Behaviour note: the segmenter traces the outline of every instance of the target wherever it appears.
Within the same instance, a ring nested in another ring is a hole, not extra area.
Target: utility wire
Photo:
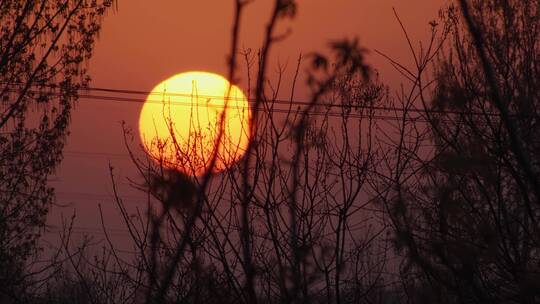
[[[299,106],[295,109],[281,109],[271,108],[267,111],[271,113],[294,114],[305,114],[309,116],[336,117],[343,117],[361,119],[371,119],[393,121],[402,121],[428,123],[432,121],[421,115],[430,110],[411,109],[388,107],[382,107],[361,105],[359,106],[353,105],[349,106],[336,104],[319,104],[319,106],[328,108],[337,107],[345,109],[357,110],[364,109],[379,111],[394,111],[397,115],[366,113],[356,113],[352,111],[343,112],[321,111],[304,111]],[[77,97],[84,100],[95,101],[120,102],[136,103],[140,104],[145,103],[152,103],[161,104],[165,106],[194,106],[191,102],[148,100],[139,98],[97,95],[83,94],[79,94]],[[197,104],[197,107],[206,108],[204,107],[215,108],[224,108],[224,105],[219,105],[208,103]],[[403,117],[397,113],[406,111],[419,114],[418,116],[412,117]],[[467,115],[464,112],[457,112],[431,111],[431,114],[440,113]],[[474,115],[487,115],[493,117],[499,117],[499,114],[489,113],[484,114],[471,112]],[[228,109],[248,109],[248,107],[234,106],[227,105]],[[305,105],[308,104],[300,101],[291,101],[290,104],[297,105]],[[439,122],[452,122],[448,119],[439,119]],[[49,93],[50,96],[60,96],[60,93]],[[224,97],[212,96],[215,98],[222,98]],[[201,98],[201,96],[196,97]]]
[[[80,88],[76,97],[86,99],[93,99],[142,103],[148,102],[153,103],[176,105],[192,105],[192,103],[180,101],[170,101],[171,97],[198,98],[209,100],[216,99],[234,101],[246,101],[249,103],[256,103],[256,98],[242,98],[231,96],[208,95],[171,92],[166,91],[162,92],[119,89],[96,87]],[[409,108],[386,106],[365,105],[355,104],[350,100],[344,102],[336,103],[325,101],[316,104],[321,107],[331,108],[362,109],[396,112],[407,112],[423,114],[442,114],[465,115],[481,116],[500,117],[500,113],[492,112],[464,111]],[[310,105],[309,101],[294,99],[290,100],[280,99],[273,99],[268,102],[272,104],[291,106],[289,105],[306,106]],[[137,95],[143,95],[148,98],[130,98],[114,96],[88,94],[88,92],[102,92],[118,94]],[[58,92],[30,91],[29,93],[57,96],[62,95]],[[224,107],[224,105],[217,105],[209,103],[198,104],[199,107]],[[238,106],[228,106],[228,108],[246,108]],[[43,85],[38,84],[34,84],[33,87],[43,87]],[[8,91],[14,93],[20,92],[18,89]],[[154,96],[162,97],[160,99],[149,99]],[[57,87],[45,86],[53,89]]]

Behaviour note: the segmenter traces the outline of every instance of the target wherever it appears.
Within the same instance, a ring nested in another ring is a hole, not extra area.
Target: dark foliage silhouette
[[[108,0],[99,3],[79,0],[59,1],[0,1],[0,22],[1,26],[0,47],[0,227],[0,301],[21,301],[30,288],[32,258],[38,251],[37,241],[43,228],[47,212],[54,200],[54,190],[47,184],[47,180],[54,172],[62,157],[62,150],[68,130],[71,110],[78,90],[86,86],[89,80],[86,71],[85,64],[91,56],[94,42],[99,31],[101,17],[113,2]]]
[[[413,133],[411,125],[403,125],[400,150],[403,156],[395,162],[394,175],[388,184],[391,189],[382,196],[389,209],[395,230],[397,248],[405,254],[406,262],[402,270],[408,277],[408,289],[414,302],[439,303],[537,303],[540,299],[540,282],[538,230],[539,217],[539,167],[538,148],[540,136],[538,104],[540,54],[539,47],[540,4],[536,1],[463,1],[456,7],[451,6],[446,12],[445,20],[449,36],[434,65],[435,70],[434,89],[432,93],[418,85],[419,99],[427,109],[423,115],[429,122],[428,133]],[[432,151],[422,148],[422,144],[434,145]],[[427,96],[432,96],[432,102],[426,102]]]

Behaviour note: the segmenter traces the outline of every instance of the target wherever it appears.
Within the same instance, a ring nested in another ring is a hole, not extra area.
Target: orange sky
[[[173,74],[190,69],[205,70],[221,73],[226,71],[225,58],[230,46],[230,32],[233,9],[232,0],[207,0],[189,1],[165,0],[155,1],[131,0],[120,2],[118,12],[109,16],[105,23],[91,68],[94,85],[124,88],[150,88],[156,83]],[[299,0],[297,17],[292,21],[281,25],[279,33],[291,29],[292,33],[286,40],[278,44],[273,52],[273,60],[294,61],[300,52],[307,53],[318,50],[324,50],[328,42],[335,39],[359,37],[363,45],[370,49],[377,49],[403,60],[408,60],[407,49],[392,10],[396,9],[415,40],[425,40],[429,32],[428,22],[437,18],[438,10],[447,1],[441,0]],[[260,46],[265,23],[270,15],[272,0],[256,0],[245,9],[240,46],[256,49]],[[370,57],[370,62],[381,69],[383,75],[390,71],[379,57]]]
[[[149,91],[160,81],[173,75],[188,70],[206,70],[224,75],[227,69],[225,60],[230,44],[229,39],[233,9],[233,0],[205,0],[189,1],[167,0],[119,0],[119,11],[108,15],[89,68],[94,82],[91,86]],[[299,0],[297,18],[280,26],[279,32],[291,28],[292,34],[273,49],[270,69],[276,67],[278,61],[293,67],[298,54],[324,50],[328,42],[333,39],[358,37],[365,48],[377,49],[406,64],[412,63],[408,49],[392,10],[394,6],[409,30],[413,41],[426,40],[429,36],[429,22],[437,18],[439,9],[448,1],[444,0]],[[83,99],[75,109],[65,159],[58,173],[57,190],[60,202],[73,202],[78,214],[78,227],[100,227],[97,203],[102,203],[110,228],[123,227],[120,223],[113,223],[116,216],[110,197],[111,185],[108,170],[109,160],[117,169],[121,191],[128,196],[140,196],[126,185],[125,177],[140,179],[128,159],[120,154],[126,154],[119,121],[126,121],[127,125],[135,128],[142,104],[87,101]],[[256,0],[245,9],[240,45],[255,50],[260,46],[264,25],[270,13],[272,0]],[[394,88],[402,81],[386,60],[372,53],[368,58],[368,63],[379,70],[382,80]],[[296,96],[305,99],[307,92],[301,85]],[[60,212],[71,214],[71,209],[54,211],[51,218],[56,218]],[[83,193],[94,193],[90,197]]]

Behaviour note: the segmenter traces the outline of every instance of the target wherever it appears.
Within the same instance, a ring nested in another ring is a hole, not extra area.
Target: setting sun
[[[176,75],[159,83],[148,96],[141,111],[139,119],[139,132],[145,149],[155,161],[167,168],[179,170],[188,175],[203,175],[209,168],[209,164],[215,150],[218,156],[212,172],[220,172],[231,166],[243,155],[248,143],[249,129],[249,105],[246,97],[240,89],[233,85],[229,92],[230,82],[220,75],[198,71],[192,71]],[[221,139],[218,147],[216,147],[220,133]],[[224,126],[222,132],[220,132],[220,126]],[[220,123],[223,116],[224,124]]]

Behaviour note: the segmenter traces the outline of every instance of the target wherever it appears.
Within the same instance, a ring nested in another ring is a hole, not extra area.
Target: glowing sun
[[[249,133],[249,118],[250,112],[247,98],[238,87],[230,85],[229,81],[220,75],[198,71],[192,71],[176,75],[159,83],[149,94],[141,110],[139,121],[139,131],[144,148],[156,162],[167,168],[179,170],[186,174],[199,176],[208,171],[212,156],[216,153],[217,157],[212,172],[218,172],[227,169],[243,156],[248,143]]]

